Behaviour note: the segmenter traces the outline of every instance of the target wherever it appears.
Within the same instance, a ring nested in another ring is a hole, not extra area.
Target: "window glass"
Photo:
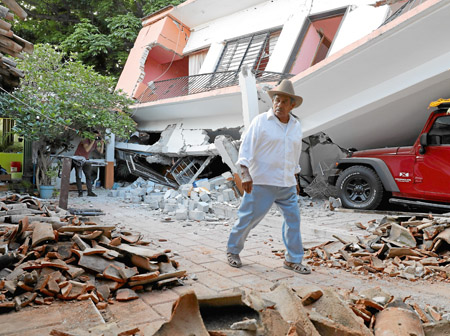
[[[429,133],[429,139],[430,145],[450,145],[450,115],[446,116],[442,116],[437,118],[434,123]]]

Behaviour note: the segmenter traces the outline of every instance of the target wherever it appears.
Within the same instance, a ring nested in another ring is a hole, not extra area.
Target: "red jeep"
[[[338,171],[336,175],[330,176],[329,181],[336,189],[344,207],[356,209],[376,209],[383,199],[389,199],[390,203],[401,203],[416,206],[423,206],[450,211],[450,148],[450,102],[440,103],[436,102],[439,108],[431,113],[421,133],[413,146],[377,149],[351,152],[348,157],[340,160],[336,163]]]

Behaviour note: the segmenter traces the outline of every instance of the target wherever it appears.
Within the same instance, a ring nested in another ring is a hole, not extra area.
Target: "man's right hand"
[[[253,181],[248,181],[250,182],[242,182],[242,187],[246,193],[251,193],[253,184]]]
[[[242,187],[246,193],[251,193],[253,185],[253,181],[249,172],[249,171],[248,167],[244,166],[241,165],[242,184]]]

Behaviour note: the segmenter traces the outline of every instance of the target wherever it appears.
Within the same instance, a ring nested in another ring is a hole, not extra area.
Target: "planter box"
[[[11,175],[9,174],[2,174],[4,175],[0,175],[0,181],[11,181]]]

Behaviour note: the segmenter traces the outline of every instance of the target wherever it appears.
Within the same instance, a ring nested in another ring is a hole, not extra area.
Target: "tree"
[[[29,18],[25,21],[16,23],[14,27],[17,34],[34,43],[49,43],[55,45],[60,45],[67,54],[75,52],[79,53],[80,60],[85,64],[94,66],[97,71],[103,74],[118,76],[121,71],[141,27],[141,18],[169,5],[177,5],[184,0],[100,0],[96,1],[84,0],[71,1],[67,0],[23,0],[18,2],[27,11]]]
[[[23,61],[18,62],[18,68],[26,73],[26,77],[22,81],[21,85],[12,95],[6,94],[0,95],[0,109],[3,115],[15,119],[15,132],[34,141],[34,153],[37,157],[38,171],[37,176],[41,184],[49,183],[49,173],[53,158],[49,155],[71,149],[71,141],[76,136],[94,138],[94,129],[105,131],[109,130],[119,138],[126,138],[135,130],[135,122],[131,119],[129,106],[134,103],[121,92],[114,92],[115,84],[113,78],[96,73],[92,67],[83,65],[81,61],[75,56],[69,59],[65,58],[62,52],[49,44],[35,45],[35,52],[31,55],[26,55]]]

